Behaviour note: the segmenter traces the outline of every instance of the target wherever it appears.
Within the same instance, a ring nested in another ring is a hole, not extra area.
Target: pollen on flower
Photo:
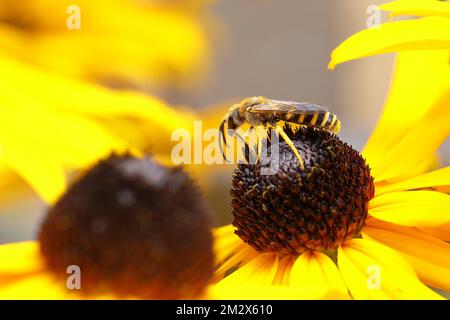
[[[168,168],[158,164],[148,158],[140,159],[126,155],[122,156],[113,155],[108,159],[100,162],[75,183],[50,210],[42,225],[39,236],[42,253],[50,269],[58,276],[65,279],[67,275],[66,270],[69,265],[78,265],[81,270],[81,291],[87,294],[95,294],[111,290],[118,295],[155,299],[193,298],[202,293],[212,274],[214,262],[209,215],[198,188],[181,168]]]
[[[264,158],[256,164],[240,164],[233,174],[232,200],[233,225],[237,227],[236,234],[246,242],[260,252],[275,252],[280,255],[297,255],[309,249],[316,250],[334,250],[345,240],[357,236],[365,221],[368,210],[368,201],[374,197],[374,187],[369,168],[360,154],[333,134],[325,131],[311,128],[304,128],[294,132],[286,128],[285,130],[304,160],[305,170],[300,169],[298,160],[284,140],[279,143],[279,154],[274,154],[273,159],[279,160],[279,170],[273,175],[261,175],[261,168]],[[270,156],[274,146],[269,146],[268,155]]]

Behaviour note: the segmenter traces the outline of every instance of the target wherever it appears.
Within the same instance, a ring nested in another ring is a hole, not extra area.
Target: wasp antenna
[[[222,140],[223,139],[219,138],[219,149],[224,159],[228,164],[229,162],[226,157],[225,153],[223,149],[222,142]]]
[[[221,134],[221,136],[224,142],[226,147],[228,147],[228,145],[226,139],[225,127],[225,123],[227,119],[223,119],[223,120],[220,125],[219,127],[219,131]]]
[[[244,156],[247,164],[250,164],[250,154],[251,150],[248,144],[245,144],[244,151]]]
[[[231,162],[227,160],[225,152],[223,148],[222,141],[222,139],[226,147],[228,147],[226,139],[225,126],[226,119],[224,119],[221,123],[219,127],[219,138],[218,140],[220,152],[221,152],[223,157],[227,164]]]

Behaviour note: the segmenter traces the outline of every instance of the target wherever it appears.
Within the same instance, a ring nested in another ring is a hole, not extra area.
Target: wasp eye
[[[358,152],[334,135],[322,130],[307,128],[294,132],[285,130],[303,158],[305,169],[300,169],[298,160],[286,142],[280,142],[278,155],[274,154],[272,160],[279,161],[279,169],[274,175],[262,175],[261,170],[264,159],[256,164],[240,164],[233,174],[232,201],[233,225],[237,227],[236,234],[246,242],[260,252],[275,252],[281,255],[297,255],[309,249],[316,250],[335,250],[344,240],[357,236],[365,221],[368,210],[368,202],[374,195],[373,181],[368,167]],[[274,145],[267,153],[275,152]]]
[[[158,164],[148,158],[140,159],[127,156],[113,156],[95,166],[66,192],[49,212],[42,225],[39,237],[41,245],[41,250],[51,270],[61,277],[67,277],[66,270],[69,265],[78,265],[81,270],[81,286],[84,293],[97,293],[103,289],[110,290],[119,295],[147,298],[191,298],[201,293],[213,273],[212,239],[209,216],[198,189],[184,171],[179,168],[168,168]]]

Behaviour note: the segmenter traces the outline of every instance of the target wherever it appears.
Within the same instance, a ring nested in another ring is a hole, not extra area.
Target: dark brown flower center
[[[69,265],[78,265],[81,271],[81,291],[89,294],[109,290],[119,295],[161,299],[192,298],[201,293],[212,275],[214,263],[210,225],[210,218],[198,189],[183,170],[179,168],[167,168],[154,162],[150,158],[139,159],[129,156],[113,156],[99,163],[69,189],[49,212],[43,223],[39,237],[42,252],[50,268],[60,277],[67,278],[67,269]]]
[[[333,134],[320,130],[308,128],[294,132],[286,130],[302,157],[305,165],[304,171],[300,168],[298,160],[288,145],[283,140],[278,144],[279,154],[274,153],[272,159],[279,159],[279,169],[274,175],[261,175],[261,169],[264,158],[255,165],[240,164],[233,174],[232,201],[233,225],[237,227],[236,234],[246,242],[260,252],[275,252],[281,255],[297,255],[309,249],[326,251],[336,249],[343,241],[357,236],[365,221],[368,210],[368,201],[374,197],[374,187],[369,168],[360,154]],[[273,146],[268,148],[268,156],[275,150]]]

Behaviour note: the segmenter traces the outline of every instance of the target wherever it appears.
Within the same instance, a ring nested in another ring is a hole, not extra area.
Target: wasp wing
[[[281,114],[288,113],[300,115],[305,113],[305,115],[314,113],[319,112],[326,112],[328,111],[325,107],[315,104],[307,102],[283,101],[269,100],[264,103],[251,106],[247,111],[253,113],[277,113]]]

